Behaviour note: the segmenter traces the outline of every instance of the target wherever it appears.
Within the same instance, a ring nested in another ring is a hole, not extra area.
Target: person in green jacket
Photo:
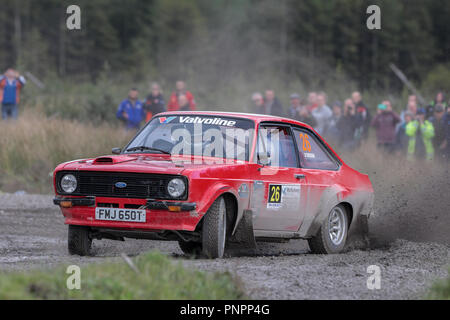
[[[434,157],[434,149],[432,139],[435,135],[434,128],[433,124],[429,121],[425,119],[426,114],[426,110],[424,108],[420,108],[417,112],[417,115],[415,120],[409,122],[405,128],[405,132],[409,139],[407,152],[408,154],[408,159],[421,159],[432,160]]]

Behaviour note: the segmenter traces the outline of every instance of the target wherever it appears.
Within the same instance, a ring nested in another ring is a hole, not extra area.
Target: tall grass
[[[99,264],[92,264],[81,267],[81,290],[68,290],[66,284],[69,275],[62,266],[48,270],[35,270],[23,273],[0,272],[0,300],[21,299],[98,299],[102,300],[113,299],[144,299],[148,300],[173,299],[241,299],[245,298],[240,281],[228,273],[208,273],[187,269],[180,263],[175,263],[163,254],[156,252],[151,252],[132,259],[138,272],[133,271],[125,262],[109,261]]]
[[[51,192],[51,180],[50,175],[57,164],[74,159],[97,156],[110,153],[112,147],[122,147],[131,138],[132,134],[126,131],[119,125],[111,125],[104,123],[96,125],[58,118],[48,118],[36,111],[29,111],[21,116],[18,121],[0,121],[0,191],[14,191],[18,189],[23,189],[30,192]]]

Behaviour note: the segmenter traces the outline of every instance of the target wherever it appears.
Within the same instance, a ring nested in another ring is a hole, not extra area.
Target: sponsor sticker
[[[233,127],[236,125],[236,121],[232,120],[218,118],[216,117],[212,118],[206,117],[200,117],[180,116],[179,122],[182,123],[204,124],[209,124],[223,126]]]
[[[242,198],[247,198],[249,195],[249,189],[247,184],[245,183],[244,183],[239,187],[238,192],[239,196]]]
[[[174,116],[170,117],[159,117],[159,120],[161,124],[169,123],[170,122],[176,118],[177,117]]]
[[[300,195],[300,185],[287,185],[273,184],[269,184],[268,196],[267,207],[269,209],[278,209],[282,207],[287,204],[294,204],[296,199],[298,199]]]

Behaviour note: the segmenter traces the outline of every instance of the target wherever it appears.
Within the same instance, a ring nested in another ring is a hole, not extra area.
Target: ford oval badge
[[[117,182],[116,184],[115,182],[115,187],[120,188],[124,188],[128,185],[124,182]]]

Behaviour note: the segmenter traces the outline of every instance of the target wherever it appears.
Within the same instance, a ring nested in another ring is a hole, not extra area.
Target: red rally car
[[[338,253],[343,250],[349,235],[365,227],[373,206],[373,189],[368,176],[350,168],[309,125],[289,119],[265,115],[219,112],[168,112],[156,115],[131,141],[123,150],[118,148],[112,150],[113,155],[73,161],[61,164],[54,171],[55,204],[59,205],[68,225],[68,249],[70,254],[90,255],[92,240],[107,239],[123,240],[129,238],[178,241],[181,250],[188,254],[201,253],[211,258],[222,258],[227,247],[235,243],[254,248],[257,241],[285,241],[296,238],[307,239],[313,253]]]

